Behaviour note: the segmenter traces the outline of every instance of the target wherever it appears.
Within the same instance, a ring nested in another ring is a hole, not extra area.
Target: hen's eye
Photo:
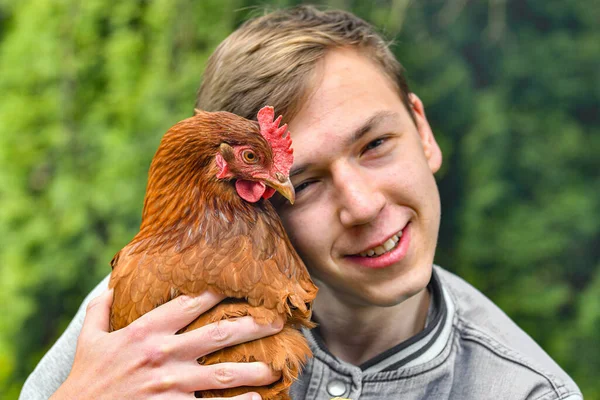
[[[250,150],[245,150],[242,152],[242,156],[245,162],[252,164],[257,162],[258,158],[254,152]]]

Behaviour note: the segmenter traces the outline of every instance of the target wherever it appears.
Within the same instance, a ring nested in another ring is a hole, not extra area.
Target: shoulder
[[[505,313],[483,294],[461,278],[437,266],[436,271],[445,290],[453,301],[455,309],[454,323],[456,336],[454,341],[457,348],[457,370],[459,374],[464,373],[463,379],[489,379],[490,387],[499,386],[522,398],[542,400],[558,399],[569,400],[582,399],[581,392],[573,381],[532,338],[514,323]],[[481,371],[477,374],[468,374],[469,371]],[[518,398],[509,396],[505,398]]]

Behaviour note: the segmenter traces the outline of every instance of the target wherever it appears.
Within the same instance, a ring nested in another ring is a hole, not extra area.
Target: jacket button
[[[331,380],[327,385],[327,392],[332,396],[341,396],[345,394],[347,390],[347,386],[346,383],[340,380]]]

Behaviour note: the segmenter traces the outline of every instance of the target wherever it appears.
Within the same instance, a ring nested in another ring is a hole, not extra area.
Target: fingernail
[[[277,330],[282,330],[284,325],[284,321],[283,320],[278,318],[272,323],[272,327]]]
[[[98,297],[102,297],[111,298],[112,300],[113,296],[114,290],[115,289],[111,288],[106,290]]]
[[[262,400],[262,398],[259,394],[255,393],[252,396],[251,400]]]

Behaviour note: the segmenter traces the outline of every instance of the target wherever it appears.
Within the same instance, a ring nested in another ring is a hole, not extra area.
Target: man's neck
[[[430,302],[430,297],[429,289],[425,288],[417,294],[397,305],[390,307],[361,307],[345,304],[326,288],[320,288],[320,293],[314,305],[314,310],[316,318],[319,323],[319,332],[329,351],[340,359],[355,365],[359,365],[417,334],[424,329]]]

